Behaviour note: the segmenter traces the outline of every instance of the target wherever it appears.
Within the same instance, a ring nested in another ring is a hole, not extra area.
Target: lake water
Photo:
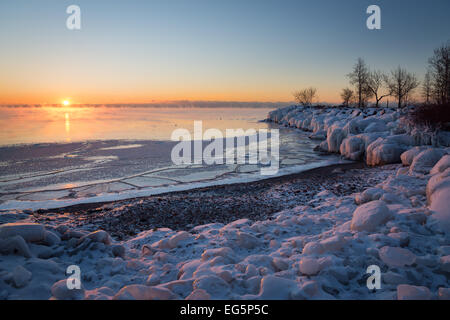
[[[270,129],[279,127],[270,123],[260,122],[273,109],[259,108],[165,108],[131,107],[26,107],[17,108],[2,107],[0,113],[0,210],[51,208],[88,202],[109,201],[219,184],[253,181],[262,178],[259,165],[239,164],[208,165],[204,164],[186,165],[174,165],[170,158],[171,151],[176,143],[169,140],[173,131],[182,128],[193,131],[194,121],[202,121],[203,129],[216,128],[223,132],[227,129]],[[341,161],[335,156],[323,157],[312,150],[318,143],[307,138],[306,134],[294,129],[280,128],[279,150],[280,156],[280,168],[278,175],[296,172]]]

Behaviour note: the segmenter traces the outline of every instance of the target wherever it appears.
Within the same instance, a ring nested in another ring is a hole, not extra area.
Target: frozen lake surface
[[[4,146],[0,147],[0,210],[52,208],[81,203],[116,200],[212,185],[252,181],[264,178],[258,165],[241,164],[223,165],[174,165],[170,157],[171,151],[176,142],[170,142],[170,133],[177,128],[184,128],[193,131],[193,120],[202,120],[204,128],[231,129],[262,129],[279,128],[272,124],[257,121],[266,117],[268,109],[211,109],[207,108],[171,109],[119,108],[115,111],[105,107],[104,113],[94,110],[99,116],[93,119],[85,117],[89,110],[74,110],[72,115],[42,120],[44,110],[31,109],[30,114],[39,116],[37,122],[48,123],[39,129],[24,120],[24,125],[19,127],[25,143],[11,145],[4,142],[12,142],[11,138],[17,135],[12,128],[8,129],[9,139],[3,131],[2,139]],[[313,151],[316,143],[308,138],[307,134],[287,128],[280,128],[280,168],[278,175],[296,172],[341,161],[333,156],[324,157]],[[19,110],[18,117],[27,118],[26,110]],[[55,134],[45,142],[44,137],[53,130]],[[62,133],[56,129],[62,120],[64,125]],[[86,131],[90,132],[91,139],[85,139]],[[69,132],[66,131],[66,120],[69,119]],[[91,124],[87,128],[85,121]]]

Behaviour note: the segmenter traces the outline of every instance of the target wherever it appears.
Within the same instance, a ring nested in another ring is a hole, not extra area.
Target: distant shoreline
[[[90,104],[74,103],[69,106],[64,106],[60,104],[0,104],[0,108],[42,108],[46,107],[63,108],[100,108],[104,107],[109,108],[263,108],[273,108],[275,109],[284,106],[292,105],[292,102],[258,102],[222,101],[168,101],[166,102],[138,103],[123,103],[101,104]]]

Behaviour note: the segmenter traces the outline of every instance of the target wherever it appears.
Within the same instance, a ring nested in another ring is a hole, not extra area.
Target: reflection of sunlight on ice
[[[70,135],[70,120],[69,113],[65,113],[65,130],[67,135]],[[72,141],[71,140],[69,136],[67,138],[66,136],[66,141],[68,142]]]

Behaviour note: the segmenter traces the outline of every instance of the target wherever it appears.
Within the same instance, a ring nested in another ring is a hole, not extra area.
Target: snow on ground
[[[220,223],[201,225],[185,231],[175,231],[165,228],[145,231],[126,241],[116,242],[104,231],[90,232],[58,223],[35,224],[31,212],[11,211],[0,215],[0,286],[0,299],[279,299],[450,299],[450,212],[448,199],[450,195],[450,166],[448,145],[415,147],[425,140],[424,135],[415,136],[402,129],[399,114],[389,109],[359,111],[289,107],[269,114],[271,120],[311,131],[315,138],[327,138],[320,146],[327,151],[340,152],[347,158],[364,160],[372,166],[403,162],[397,171],[382,182],[360,193],[339,197],[328,191],[321,191],[306,205],[283,211],[264,221],[238,220],[225,225]],[[66,283],[66,267],[77,264],[81,270],[82,289],[68,290]],[[381,268],[381,290],[368,290],[366,268],[372,264]]]

